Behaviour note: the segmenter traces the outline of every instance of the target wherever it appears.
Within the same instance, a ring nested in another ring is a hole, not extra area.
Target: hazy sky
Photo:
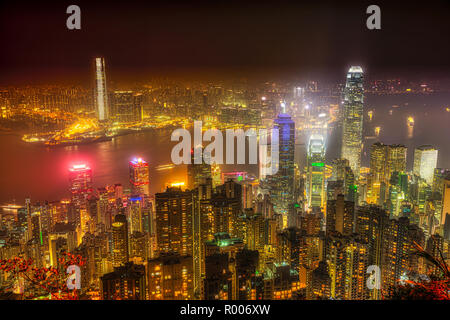
[[[175,72],[185,71],[202,73],[206,70],[219,73],[223,70],[243,70],[265,72],[302,73],[315,72],[341,75],[352,64],[361,64],[372,74],[387,72],[408,71],[414,74],[439,72],[444,74],[450,71],[450,2],[432,0],[415,4],[411,1],[372,2],[364,1],[242,1],[169,1],[42,1],[36,2],[16,0],[0,4],[0,37],[2,44],[0,52],[0,84],[9,82],[78,77],[89,77],[92,58],[98,55],[105,56],[109,70],[131,74]],[[381,7],[382,29],[373,31],[366,29],[366,6],[375,3]],[[81,7],[81,30],[71,31],[66,28],[66,7],[74,3]]]

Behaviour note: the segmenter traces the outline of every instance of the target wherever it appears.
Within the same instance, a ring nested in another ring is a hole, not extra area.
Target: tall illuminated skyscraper
[[[347,74],[346,84],[343,93],[344,93],[343,112],[343,127],[342,144],[341,157],[345,159],[349,160],[350,166],[355,176],[358,178],[361,159],[362,138],[363,118],[364,93],[363,82],[363,71],[361,67],[357,66],[352,66],[349,70]]]
[[[282,104],[283,109],[276,119],[274,121],[274,129],[278,129],[278,141],[272,137],[272,143],[278,143],[279,149],[279,158],[278,171],[276,174],[269,177],[271,186],[271,195],[275,213],[284,214],[287,220],[288,207],[294,201],[293,196],[294,192],[294,162],[295,140],[295,124],[291,117],[286,113],[284,104]]]
[[[317,207],[324,208],[325,192],[325,172],[324,174],[325,168],[324,162],[325,160],[325,145],[323,136],[315,134],[311,136],[309,140],[308,151],[308,182],[307,189],[308,201],[309,207]]]
[[[117,214],[114,219],[112,226],[113,250],[113,266],[116,267],[124,266],[128,262],[129,258],[128,237],[128,224],[126,216],[123,214]]]
[[[92,171],[90,167],[85,164],[80,164],[78,165],[74,165],[69,168],[69,173],[70,191],[72,195],[72,203],[77,207],[84,205],[88,197],[93,191],[92,186]]]
[[[148,163],[141,158],[137,158],[129,162],[129,171],[130,181],[132,189],[133,194],[138,195],[145,195],[149,196],[149,168]]]
[[[427,183],[431,185],[433,181],[433,177],[434,171],[437,165],[438,150],[432,146],[428,145],[423,145],[425,146],[420,146],[415,149],[414,155],[414,159],[413,172],[417,175],[426,180]]]
[[[158,240],[158,244],[159,254],[170,253],[177,253],[181,255],[192,255],[193,238],[192,225],[192,195],[190,191],[183,191],[179,188],[167,188],[165,192],[155,194],[156,214],[156,236]]]
[[[95,104],[97,116],[99,121],[103,121],[108,120],[109,116],[109,108],[107,90],[106,84],[105,65],[105,61],[103,57],[95,58]]]

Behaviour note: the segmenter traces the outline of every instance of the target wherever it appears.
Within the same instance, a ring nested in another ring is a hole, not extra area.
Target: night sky
[[[173,1],[43,1],[35,2],[19,0],[4,2],[0,5],[0,37],[2,44],[0,52],[0,84],[71,79],[88,79],[93,56],[102,56],[106,58],[108,68],[118,75],[131,76],[171,73],[199,74],[208,73],[218,75],[233,72],[299,74],[324,74],[341,77],[350,64],[360,64],[372,75],[403,73],[425,76],[445,76],[450,70],[450,2],[432,0],[415,4],[411,1],[371,2],[321,1]],[[382,30],[367,30],[365,9],[371,4],[378,4],[381,8]],[[66,7],[75,3],[81,7],[81,30],[71,31],[66,28]]]

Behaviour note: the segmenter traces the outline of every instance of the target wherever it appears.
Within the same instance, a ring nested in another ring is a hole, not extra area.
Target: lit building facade
[[[424,179],[427,183],[431,185],[433,181],[433,177],[434,171],[437,165],[438,150],[432,146],[428,145],[424,145],[416,148],[414,152],[414,158],[413,173],[419,176]]]
[[[278,141],[272,137],[271,143],[278,143],[279,149],[278,171],[276,174],[269,176],[271,188],[271,196],[275,212],[284,215],[287,224],[287,215],[290,204],[294,202],[293,196],[294,192],[294,162],[295,140],[295,123],[287,113],[280,113],[274,122],[274,129],[278,129]],[[272,165],[274,163],[272,158]]]
[[[350,166],[356,177],[358,177],[361,160],[362,139],[363,119],[364,94],[363,79],[363,71],[361,67],[357,66],[352,66],[347,73],[346,83],[343,94],[343,128],[342,143],[341,158],[349,160]]]
[[[143,195],[150,196],[149,185],[149,166],[147,162],[141,158],[137,158],[129,162],[129,173],[130,181],[132,189],[132,193],[136,195]]]
[[[97,116],[99,121],[103,121],[108,120],[109,116],[109,108],[106,81],[105,63],[105,59],[101,57],[97,57],[99,58],[95,58],[95,103]]]
[[[74,165],[69,168],[69,175],[70,189],[72,197],[72,203],[78,208],[85,205],[88,197],[93,191],[92,182],[92,171],[90,167],[85,164],[81,164],[79,165]]]
[[[307,186],[308,204],[310,208],[314,207],[318,207],[323,208],[325,199],[325,163],[324,165],[325,157],[325,144],[324,139],[322,135],[311,135],[309,140],[308,151],[308,182]]]

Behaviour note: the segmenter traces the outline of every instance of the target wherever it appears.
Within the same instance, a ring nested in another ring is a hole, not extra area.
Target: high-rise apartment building
[[[168,253],[177,253],[184,256],[188,255],[192,255],[193,244],[192,221],[193,200],[191,191],[183,191],[179,188],[174,187],[172,188],[167,188],[165,192],[155,194],[156,214],[156,236],[158,240],[158,244],[159,254]]]

